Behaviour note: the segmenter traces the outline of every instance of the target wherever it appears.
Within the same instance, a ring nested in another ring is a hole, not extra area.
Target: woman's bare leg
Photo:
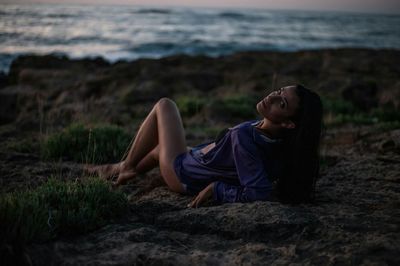
[[[108,179],[116,175],[117,177],[122,171],[127,172],[131,172],[136,171],[136,167],[138,163],[150,153],[158,144],[157,113],[158,104],[165,99],[161,99],[157,104],[155,104],[151,111],[147,116],[141,125],[128,152],[127,156],[124,160],[119,163],[114,164],[96,165],[97,166],[89,165],[84,168],[88,172],[92,174],[97,174],[102,177]]]
[[[184,131],[179,111],[175,103],[167,98],[163,98],[155,105],[142,124],[139,129],[132,145],[125,160],[120,163],[93,167],[98,174],[106,177],[110,177],[116,174],[119,175],[115,185],[123,184],[130,179],[134,178],[138,173],[142,173],[152,169],[159,165],[162,176],[170,189],[176,192],[183,192],[182,186],[174,171],[173,162],[177,155],[187,150]]]
[[[118,184],[116,181],[115,184],[121,185],[119,184],[124,184],[129,180],[135,178],[137,174],[145,173],[146,172],[159,166],[159,159],[158,161],[159,153],[159,148],[158,146],[155,148],[149,153],[138,163],[134,169],[133,168],[129,168],[122,170],[122,166],[118,176]]]
[[[159,166],[159,146],[156,147],[140,161],[135,168],[135,170],[121,172],[120,178],[121,180],[121,184],[125,183],[123,180],[127,181],[131,179],[136,177],[137,174],[141,174],[153,169]],[[187,147],[186,150],[188,151],[193,147]],[[121,168],[120,165],[117,167]]]
[[[159,148],[159,163],[161,174],[170,189],[176,192],[184,192],[184,189],[175,172],[174,163],[175,158],[180,154],[186,152],[187,148],[184,129],[179,111],[175,103],[169,99],[164,101],[159,105],[158,116]]]
[[[127,179],[126,172],[131,172],[133,178],[140,163],[147,155],[152,156],[147,159],[158,160],[162,177],[171,190],[177,192],[183,192],[183,188],[174,170],[173,163],[176,156],[186,151],[186,140],[181,118],[177,107],[175,103],[169,99],[163,98],[156,104],[141,126],[139,130],[132,146],[124,162],[116,183],[119,184],[124,183]],[[141,168],[146,169],[153,164],[149,161],[143,161]]]

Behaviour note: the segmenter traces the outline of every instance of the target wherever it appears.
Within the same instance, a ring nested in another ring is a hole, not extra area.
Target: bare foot
[[[127,182],[128,181],[136,177],[137,173],[133,170],[126,170],[124,171],[119,173],[117,180],[112,184],[115,186],[117,186],[126,184]]]
[[[116,163],[114,164],[94,165],[85,165],[84,167],[84,171],[92,175],[97,175],[102,178],[107,180],[111,179],[119,174],[121,166],[121,163]]]

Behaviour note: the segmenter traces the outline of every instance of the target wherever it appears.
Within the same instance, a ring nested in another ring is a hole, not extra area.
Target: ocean
[[[400,15],[370,14],[338,12],[292,11],[253,9],[219,9],[176,7],[161,8],[129,6],[53,5],[4,5],[0,6],[0,71],[7,72],[12,60],[22,54],[45,54],[54,53],[67,55],[72,58],[93,57],[101,56],[112,62],[122,59],[155,58],[178,54],[219,56],[241,51],[294,51],[308,49],[350,47],[379,49],[384,48],[400,49]]]

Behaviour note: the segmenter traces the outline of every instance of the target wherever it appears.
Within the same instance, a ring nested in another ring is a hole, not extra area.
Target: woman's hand
[[[201,204],[211,197],[212,197],[213,193],[214,186],[214,182],[212,183],[210,183],[206,188],[199,192],[199,193],[196,197],[192,202],[188,204],[188,207],[193,208],[193,207],[196,208],[200,206],[200,204]]]

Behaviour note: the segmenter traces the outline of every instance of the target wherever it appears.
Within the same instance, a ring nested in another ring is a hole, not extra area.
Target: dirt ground
[[[317,185],[316,202],[312,204],[288,205],[277,202],[240,203],[219,205],[210,204],[197,209],[186,208],[192,198],[169,192],[156,169],[121,188],[129,197],[130,211],[124,220],[104,227],[89,234],[71,238],[62,238],[48,243],[32,244],[25,250],[33,265],[285,265],[289,264],[314,265],[400,265],[400,129],[381,130],[377,125],[359,126],[349,124],[327,129],[323,139],[321,153],[324,162]],[[298,80],[309,81],[322,94],[339,94],[349,89],[349,80],[374,78],[381,87],[370,95],[369,107],[389,103],[398,108],[398,60],[400,53],[391,51],[345,50],[344,51],[306,52],[291,54],[240,54],[220,59],[176,57],[157,61],[120,62],[112,66],[100,60],[72,61],[50,57],[21,59],[15,63],[0,90],[0,175],[1,193],[38,186],[51,176],[68,179],[82,178],[82,164],[66,161],[50,162],[41,160],[36,144],[28,152],[10,148],[16,143],[29,140],[43,128],[62,128],[78,118],[82,121],[93,119],[118,124],[131,123],[130,116],[141,113],[158,97],[185,94],[188,89],[204,91],[211,86],[216,94],[230,89],[241,92],[261,93],[259,84],[275,81],[277,85]],[[201,114],[202,122],[209,120],[207,110]],[[166,90],[157,90],[160,83],[166,83]],[[270,79],[257,78],[267,73]],[[254,68],[242,73],[251,64]],[[133,86],[128,85],[128,80],[133,80]],[[191,136],[190,142],[199,140]],[[188,71],[187,65],[195,66]],[[90,113],[90,118],[83,116]]]
[[[367,133],[353,143],[332,145],[336,138],[348,133],[348,129],[330,133],[330,142],[323,146],[322,152],[327,161],[321,172],[321,177],[317,184],[316,203],[292,206],[274,202],[241,203],[218,205],[209,204],[196,210],[185,207],[192,198],[170,192],[163,183],[156,169],[122,188],[129,196],[130,212],[124,220],[117,224],[112,224],[90,234],[70,239],[60,239],[51,243],[30,245],[27,252],[34,265],[220,265],[308,264],[327,265],[398,265],[400,261],[398,256],[400,249],[400,207],[399,142],[400,129],[383,133]],[[68,178],[79,178],[81,174],[79,164],[61,162],[56,164],[41,162],[37,157],[24,154],[7,154],[1,153],[2,177],[12,179],[13,187],[26,186],[27,180],[35,186],[52,173]]]

